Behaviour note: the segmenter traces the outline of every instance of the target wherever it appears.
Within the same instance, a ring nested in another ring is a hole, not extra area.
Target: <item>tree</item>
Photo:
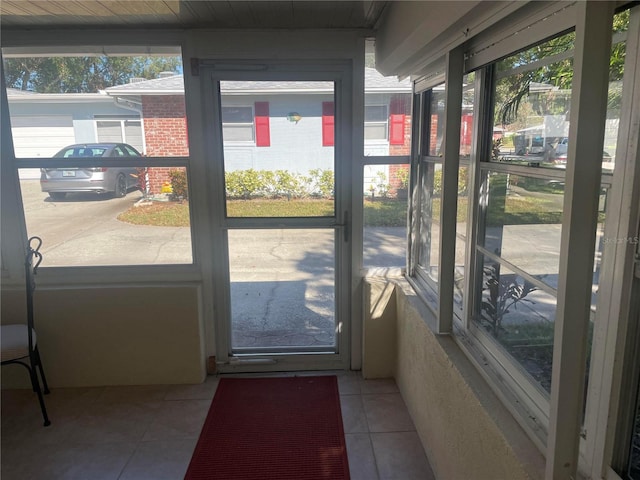
[[[572,54],[576,34],[572,32],[552,39],[516,54],[497,63],[497,73],[515,70],[513,74],[503,77],[496,85],[496,100],[495,123],[504,125],[517,124],[521,105],[529,104],[529,114],[539,115],[544,114],[561,114],[568,110],[569,95],[558,95],[559,91],[570,92],[573,79],[573,59]],[[613,45],[610,58],[609,80],[614,84],[623,80],[626,42],[618,42]],[[614,15],[612,30],[614,34],[627,31],[629,22],[629,9]],[[621,88],[611,88],[609,94],[608,108],[613,109],[619,108],[621,97]],[[531,87],[536,84],[545,84],[555,90],[536,95],[535,101],[529,96]],[[517,69],[531,63],[556,56],[557,60],[529,70],[525,68]]]
[[[128,83],[130,78],[139,77],[148,79],[157,78],[158,74],[164,71],[181,72],[181,60],[179,56],[163,57],[133,56],[81,56],[77,57],[32,57],[6,58],[4,68],[7,87],[42,93],[94,93],[101,89],[109,87]]]

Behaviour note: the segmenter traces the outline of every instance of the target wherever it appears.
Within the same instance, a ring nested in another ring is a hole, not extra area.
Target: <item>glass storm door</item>
[[[289,67],[268,66],[258,72],[235,69],[221,72],[214,67],[211,71],[211,106],[218,145],[214,162],[220,194],[216,196],[220,226],[219,236],[224,246],[216,257],[226,277],[217,297],[216,356],[219,371],[247,371],[348,368],[349,264],[348,211],[344,200],[350,194],[345,187],[344,175],[349,173],[339,140],[337,112],[341,111],[336,101],[343,94],[345,69],[326,73],[317,68],[301,71]]]

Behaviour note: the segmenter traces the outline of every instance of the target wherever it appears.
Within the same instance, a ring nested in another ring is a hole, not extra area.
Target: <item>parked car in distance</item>
[[[566,151],[563,153],[559,154],[554,157],[554,163],[557,164],[561,165],[565,165],[567,161],[567,153]],[[608,152],[604,151],[603,150],[602,156],[603,164],[608,164],[612,162],[612,158],[610,154]]]
[[[137,171],[136,167],[108,167],[104,165],[97,167],[42,168],[40,180],[41,190],[48,193],[53,200],[61,200],[69,193],[80,192],[113,193],[115,197],[124,197],[129,189],[138,185]],[[55,154],[53,158],[75,158],[112,157],[124,158],[139,157],[142,155],[133,147],[123,143],[92,143],[88,144],[78,144],[67,146]],[[104,164],[109,164],[107,159]]]

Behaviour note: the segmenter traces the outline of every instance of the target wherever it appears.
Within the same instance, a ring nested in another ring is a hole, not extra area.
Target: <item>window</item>
[[[430,304],[437,309],[438,282],[440,265],[440,231],[441,219],[442,165],[441,150],[445,102],[445,94],[444,85],[439,85],[427,91],[420,94],[420,103],[423,107],[420,119],[421,136],[423,141],[420,147],[418,177],[416,187],[419,190],[416,227],[415,274],[427,288],[425,292],[429,299]]]
[[[222,106],[222,112],[223,134],[226,141],[233,142],[254,142],[254,121],[253,108],[249,106]]]
[[[238,81],[226,80],[220,82],[222,109],[225,190],[226,196],[226,213],[229,218],[250,217],[330,217],[335,215],[335,161],[334,148],[323,148],[329,141],[333,142],[333,102],[322,102],[322,98],[335,98],[333,82],[309,81]],[[320,106],[325,114],[331,113],[331,126],[321,131]],[[244,141],[252,131],[255,119],[255,142]],[[315,89],[322,91],[322,97],[307,92]],[[253,208],[246,208],[249,198]]]
[[[408,78],[400,82],[396,77],[384,77],[372,66],[375,62],[375,55],[372,49],[368,54],[369,62],[364,70],[365,90],[365,106],[363,114],[364,142],[364,162],[362,166],[362,205],[363,251],[362,266],[370,270],[378,268],[405,268],[407,260],[407,208],[409,200],[409,187],[410,171],[409,158],[411,151],[412,86]],[[384,86],[385,92],[380,92],[380,86]]]
[[[475,190],[477,210],[475,245],[471,245],[475,268],[471,281],[472,295],[465,295],[457,306],[460,312],[467,297],[475,300],[468,307],[471,322],[459,324],[482,348],[493,367],[512,382],[515,389],[522,392],[522,405],[537,424],[548,422],[560,254],[560,238],[563,226],[564,168],[556,149],[568,135],[569,123],[568,107],[571,99],[571,75],[557,75],[571,69],[574,34],[569,33],[505,58],[486,69],[495,74],[489,111],[493,112],[491,127],[480,132],[478,185]],[[463,116],[461,120],[461,150],[466,142],[463,125],[469,120],[464,111],[465,96],[463,92]]]
[[[62,57],[48,56],[45,47],[35,55],[18,48],[3,48],[4,73],[7,86],[10,119],[28,236],[37,235],[43,239],[44,267],[83,267],[172,264],[189,264],[193,262],[188,194],[188,147],[181,57],[178,48],[159,47],[158,53],[127,56],[95,54],[70,55]],[[140,47],[141,52],[151,52],[155,47]],[[148,89],[147,82],[153,82],[153,92]]]
[[[244,105],[229,105],[230,100],[230,96],[226,94],[225,87],[230,89],[234,82],[221,82],[222,94],[222,125],[225,142],[236,143],[253,143],[258,147],[269,147],[271,143],[270,121],[269,108],[269,102],[265,101],[257,101],[250,106]]]
[[[419,133],[420,147],[412,159],[418,196],[411,213],[410,278],[424,300],[433,307],[441,326],[447,322],[439,314],[445,299],[453,306],[454,320],[450,330],[459,345],[477,362],[535,441],[543,449],[548,437],[566,428],[551,407],[558,398],[584,403],[580,449],[581,469],[601,467],[591,460],[602,439],[595,436],[611,427],[610,412],[602,408],[610,394],[615,402],[617,393],[602,393],[602,385],[609,381],[607,368],[619,368],[620,353],[608,334],[628,335],[636,339],[627,343],[630,366],[622,375],[622,431],[615,447],[619,452],[612,466],[624,478],[640,478],[637,327],[617,327],[619,307],[611,306],[621,299],[628,299],[629,293],[613,293],[614,285],[632,284],[630,279],[621,282],[623,272],[613,272],[613,265],[622,265],[611,247],[612,238],[630,225],[624,209],[638,203],[619,191],[624,182],[611,174],[619,163],[632,161],[624,167],[628,173],[636,161],[628,148],[618,148],[636,135],[628,101],[626,109],[624,100],[634,90],[623,88],[623,71],[635,62],[625,57],[629,11],[614,15],[607,112],[598,117],[587,107],[576,123],[574,78],[575,33],[565,31],[448,82],[454,95],[443,88],[436,71],[415,83],[425,90],[414,95],[421,108],[414,131]],[[558,322],[564,322],[563,334],[580,320],[587,353],[586,363],[580,367],[565,346],[572,341],[565,336],[562,340],[561,358],[571,358],[572,368],[586,370],[585,392],[566,394],[564,384],[555,398],[552,391],[552,368],[558,368]],[[599,127],[604,131],[601,172],[573,142]],[[589,188],[593,206],[584,222],[575,215],[580,208],[565,212],[565,201],[581,197],[582,189]],[[567,317],[580,307],[573,289],[578,283],[587,294],[591,288],[590,309],[584,312],[584,318]],[[446,221],[453,216],[451,194],[456,185],[442,176],[457,172],[455,248]],[[593,254],[579,279],[569,266],[581,249],[581,257]],[[447,136],[461,98],[460,135]],[[445,150],[453,137],[459,138],[458,159]],[[600,184],[583,181],[582,170],[600,175]],[[448,298],[444,273],[454,274],[452,298]],[[593,235],[566,236],[588,225]],[[581,88],[592,79],[583,74]],[[632,325],[637,319],[637,310],[631,310]],[[575,168],[567,171],[567,161],[575,162]],[[636,238],[631,231],[622,241]],[[634,35],[634,49],[637,48],[637,31]],[[589,472],[595,478],[602,470]],[[441,202],[447,201],[443,214]],[[561,241],[570,241],[561,249]]]
[[[408,196],[409,164],[376,164],[364,166],[363,205],[363,267],[368,268],[375,268],[404,267],[406,263],[407,209]]]
[[[453,294],[454,312],[460,319],[463,312],[465,289],[465,271],[467,240],[467,220],[469,213],[470,160],[472,140],[475,123],[474,109],[476,97],[475,92],[475,73],[471,73],[464,76],[463,81],[463,91],[460,133],[460,155],[458,177],[456,220],[455,254],[454,277],[454,290]]]
[[[388,120],[387,105],[365,105],[365,141],[370,140],[386,140],[388,137]]]
[[[140,152],[144,152],[144,138],[140,119],[105,120],[96,120],[97,140],[100,142],[121,142],[130,144]]]

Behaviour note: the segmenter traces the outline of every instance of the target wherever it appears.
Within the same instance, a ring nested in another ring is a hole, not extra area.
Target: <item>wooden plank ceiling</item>
[[[293,29],[327,28],[344,29],[373,29],[389,2],[383,1],[244,1],[156,0],[143,1],[135,0],[1,0],[0,5],[0,27],[8,29],[39,28],[104,28],[108,27],[155,28]]]

